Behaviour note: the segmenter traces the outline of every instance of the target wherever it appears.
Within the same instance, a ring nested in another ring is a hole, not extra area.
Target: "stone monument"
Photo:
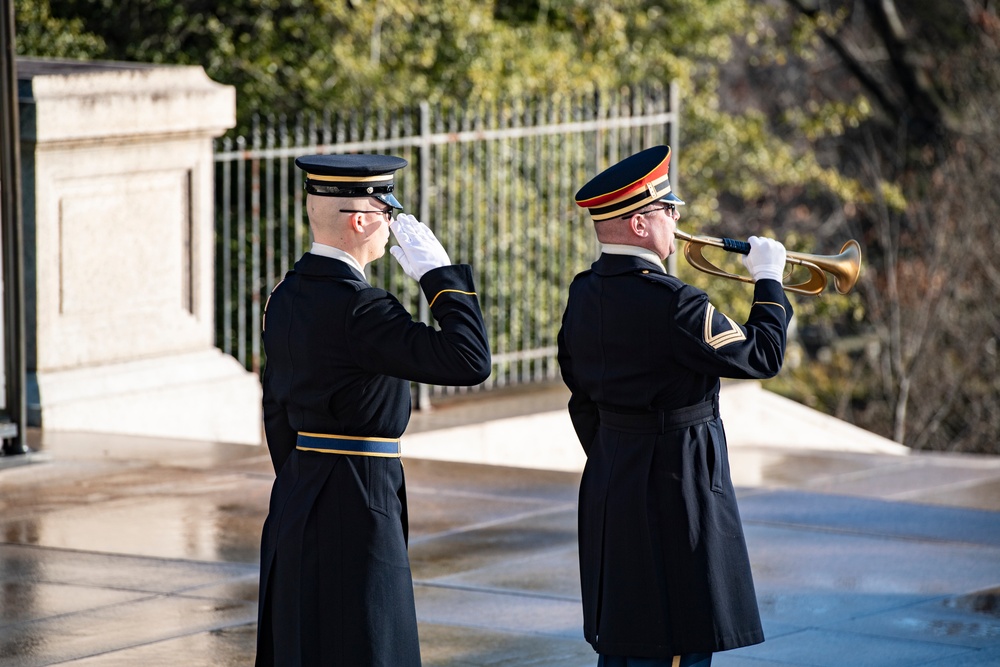
[[[18,59],[23,197],[29,423],[50,430],[76,430],[257,444],[261,443],[260,384],[257,376],[214,346],[214,168],[212,140],[235,124],[235,89],[211,81],[201,67],[29,59]]]

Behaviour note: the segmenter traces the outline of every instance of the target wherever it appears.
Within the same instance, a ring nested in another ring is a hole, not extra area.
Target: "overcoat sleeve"
[[[368,371],[421,383],[445,385],[476,385],[489,378],[492,364],[488,339],[469,265],[453,265],[433,269],[423,276],[420,283],[440,330],[415,320],[395,297],[383,290],[369,289],[358,292],[346,314],[345,329],[348,333],[348,343],[359,365]]]
[[[269,390],[269,384],[273,379],[269,364],[265,366],[262,381],[264,387],[262,409],[266,441],[275,473],[279,471],[290,453],[296,447],[297,433],[289,424],[286,409],[274,398],[275,392]]]
[[[599,425],[598,406],[580,389],[572,371],[572,364],[570,351],[565,339],[564,328],[561,327],[557,337],[558,351],[558,363],[563,380],[571,394],[568,406],[568,410],[574,429],[585,452],[589,454],[590,446],[596,437]]]
[[[275,399],[276,394],[271,389],[271,383],[275,380],[270,364],[265,364],[262,380],[263,395],[262,408],[265,437],[275,473],[279,471],[291,452],[296,447],[297,433],[289,424],[285,407]],[[284,281],[280,281],[272,290],[264,307],[264,316],[262,320],[262,335],[266,325],[266,313],[271,297]]]
[[[714,376],[738,379],[767,379],[777,374],[781,369],[787,340],[787,327],[794,312],[779,282],[774,280],[762,280],[755,283],[754,298],[746,324],[739,324],[727,315],[716,310],[704,292],[687,285],[679,294],[672,327],[668,327],[669,344],[677,351],[677,358],[681,364],[696,372]]]

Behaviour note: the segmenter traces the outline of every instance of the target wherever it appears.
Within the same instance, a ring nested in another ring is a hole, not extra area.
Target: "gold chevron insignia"
[[[724,320],[728,324],[728,328],[717,332],[712,331],[715,320],[716,309],[710,302],[706,307],[703,338],[705,343],[709,345],[714,349],[718,349],[724,346],[732,343],[744,341],[746,339],[746,335],[742,328],[726,314],[718,313]],[[724,323],[720,318],[719,324]]]

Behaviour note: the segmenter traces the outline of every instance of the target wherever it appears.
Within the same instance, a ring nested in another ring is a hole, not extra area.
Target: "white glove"
[[[764,279],[773,279],[781,283],[785,269],[786,251],[783,245],[778,241],[768,238],[752,236],[748,240],[751,247],[750,253],[742,257],[743,264],[750,272],[755,282]]]
[[[428,226],[420,222],[414,216],[400,213],[390,225],[390,229],[393,233],[399,245],[390,247],[390,253],[398,261],[406,275],[418,281],[427,272],[435,268],[452,264],[447,253]]]

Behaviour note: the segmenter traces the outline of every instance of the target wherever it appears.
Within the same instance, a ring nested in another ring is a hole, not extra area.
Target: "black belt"
[[[717,394],[713,399],[694,405],[673,410],[659,411],[631,414],[617,412],[603,408],[599,409],[600,426],[622,431],[636,433],[663,433],[710,421],[719,415]]]
[[[296,448],[300,450],[328,453],[396,458],[400,457],[400,442],[398,438],[364,437],[298,432]]]

